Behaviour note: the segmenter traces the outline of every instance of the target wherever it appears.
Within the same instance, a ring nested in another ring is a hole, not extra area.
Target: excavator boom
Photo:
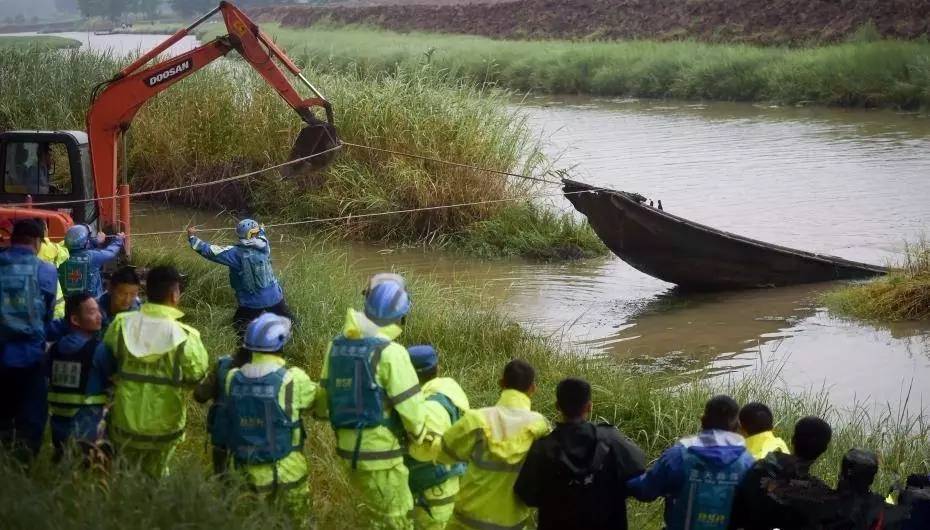
[[[117,209],[117,197],[128,193],[128,182],[118,182],[118,149],[120,137],[129,127],[138,110],[153,97],[233,50],[237,51],[249,65],[259,73],[297,113],[307,125],[297,138],[298,143],[292,151],[292,158],[314,155],[335,147],[338,142],[333,122],[332,106],[305,77],[291,59],[239,9],[224,1],[186,28],[179,31],[123,69],[96,90],[87,117],[91,162],[101,225],[130,233],[129,200],[123,200]],[[155,64],[146,65],[217,12],[222,14],[228,33],[185,53]],[[294,88],[277,63],[281,64],[313,93],[314,97],[304,99]],[[319,168],[328,164],[332,155],[328,153],[307,161],[312,168]],[[317,119],[312,110],[313,106],[321,108],[327,120]]]

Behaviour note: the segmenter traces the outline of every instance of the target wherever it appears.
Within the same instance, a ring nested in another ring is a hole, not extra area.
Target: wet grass
[[[33,49],[40,50],[50,50],[80,48],[81,44],[78,40],[56,36],[37,35],[35,36],[0,36],[0,50],[5,49],[10,49],[29,50]]]
[[[860,31],[845,43],[807,48],[764,47],[736,44],[711,44],[687,41],[673,42],[631,41],[598,42],[546,40],[542,41],[506,41],[474,36],[392,32],[373,28],[318,26],[299,29],[266,24],[262,28],[296,53],[305,53],[320,70],[359,71],[370,75],[429,66],[452,77],[516,90],[547,93],[738,101],[771,101],[786,104],[808,103],[856,107],[887,107],[911,109],[930,106],[930,45],[926,40],[906,41],[883,40]]]
[[[871,281],[846,285],[824,295],[824,303],[838,313],[869,320],[881,321],[930,320],[930,242],[921,238],[917,243],[906,245],[903,260],[886,276]]]
[[[224,185],[175,194],[170,198],[190,205],[256,211],[277,222],[364,215],[450,204],[477,203],[469,206],[404,214],[347,219],[321,225],[341,237],[406,243],[427,243],[466,250],[480,248],[485,255],[514,255],[514,249],[498,245],[528,238],[521,231],[529,229],[537,254],[557,255],[570,246],[575,255],[603,254],[607,251],[586,224],[571,222],[542,208],[527,207],[535,194],[558,192],[485,172],[356,148],[346,148],[324,174],[283,181],[276,172]],[[438,76],[424,69],[369,77],[356,72],[322,73],[314,70],[307,74],[334,103],[340,136],[345,140],[384,149],[402,151],[504,171],[540,175],[549,168],[522,114],[510,106],[507,93]],[[159,96],[142,109],[129,132],[128,164],[134,190],[157,189],[213,180],[285,161],[302,122],[271,88],[243,65],[226,61],[204,69]],[[92,86],[111,75],[123,61],[99,53],[52,53],[0,51],[0,94],[0,128],[82,128]],[[522,215],[530,225],[497,222],[515,231],[508,238],[470,242],[469,235],[481,233],[481,222],[514,218]],[[540,241],[539,233],[551,237]]]
[[[830,404],[824,391],[788,392],[778,380],[777,367],[743,378],[706,381],[676,375],[635,373],[612,360],[578,354],[520,328],[491,304],[466,290],[444,287],[422,278],[410,278],[415,304],[402,340],[406,344],[430,342],[441,350],[441,372],[460,381],[475,406],[488,406],[496,401],[499,372],[508,359],[521,356],[537,368],[539,390],[533,406],[555,420],[554,385],[561,378],[572,375],[587,378],[593,385],[596,417],[616,424],[654,457],[681,436],[695,431],[704,401],[715,392],[728,392],[742,402],[757,399],[768,403],[776,413],[778,433],[787,438],[796,419],[809,413],[823,416],[836,425],[834,443],[815,471],[830,482],[835,481],[841,455],[850,447],[869,447],[881,451],[882,466],[875,490],[882,491],[898,476],[929,470],[930,428],[923,417],[897,414],[897,405],[882,409],[869,406],[840,410]],[[208,466],[203,429],[204,409],[190,401],[188,436],[179,451],[175,476],[160,484],[149,483],[131,471],[122,470],[106,482],[78,472],[56,471],[43,464],[29,475],[3,467],[4,482],[0,487],[0,500],[9,528],[115,528],[129,520],[151,522],[151,527],[198,526],[224,528],[284,528],[290,523],[280,511],[265,511],[240,489],[225,490],[213,481],[207,481]],[[327,342],[340,329],[346,307],[358,306],[361,286],[344,255],[327,252],[318,244],[310,241],[299,259],[278,264],[288,301],[301,321],[295,339],[286,352],[292,363],[306,369],[313,379],[317,379]],[[189,322],[200,330],[212,356],[230,352],[235,346],[227,325],[235,307],[224,269],[198,258],[179,241],[178,247],[136,248],[137,263],[173,262],[190,278],[181,303]],[[366,527],[334,455],[333,438],[329,425],[308,420],[309,437],[304,451],[309,460],[314,516],[321,529]],[[631,528],[660,529],[661,503],[647,505],[632,503]]]

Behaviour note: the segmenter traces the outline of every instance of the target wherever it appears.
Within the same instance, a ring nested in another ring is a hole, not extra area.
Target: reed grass
[[[79,48],[81,44],[78,40],[57,36],[39,35],[33,36],[0,36],[0,49],[8,48],[23,49],[28,49],[49,50]]]
[[[566,376],[581,376],[592,382],[596,418],[615,423],[653,458],[680,437],[696,431],[704,401],[715,392],[727,392],[741,402],[760,400],[769,404],[777,415],[776,432],[787,439],[797,418],[813,413],[825,418],[835,426],[834,442],[814,472],[834,483],[842,454],[851,447],[867,447],[880,451],[883,463],[874,490],[883,491],[898,477],[929,470],[930,429],[924,416],[899,413],[904,403],[876,409],[870,403],[837,409],[822,389],[799,393],[786,390],[779,380],[778,366],[734,379],[703,379],[703,374],[640,374],[615,361],[572,351],[551,340],[529,333],[503,315],[493,304],[467,289],[442,287],[424,278],[410,278],[415,303],[401,342],[435,344],[441,353],[441,373],[459,380],[475,407],[486,406],[496,402],[498,373],[510,358],[523,357],[536,367],[539,390],[533,399],[534,407],[555,420],[555,382]],[[230,490],[207,478],[209,466],[204,434],[204,409],[191,400],[187,438],[181,446],[172,478],[156,485],[131,470],[120,469],[105,482],[93,475],[51,468],[46,462],[25,473],[0,464],[5,479],[0,486],[0,501],[8,528],[116,528],[131,519],[156,527],[283,528],[293,525],[280,510],[266,509],[234,485]],[[291,363],[305,369],[316,380],[327,343],[340,329],[346,307],[359,306],[362,280],[353,273],[345,256],[326,251],[322,245],[309,241],[299,260],[279,264],[284,290],[300,322],[294,341],[285,351]],[[181,302],[189,323],[200,329],[208,351],[217,356],[236,348],[228,326],[235,305],[224,270],[192,254],[179,239],[175,248],[169,241],[136,249],[138,264],[175,263],[190,278]],[[333,438],[329,425],[307,419],[309,437],[304,451],[310,462],[312,511],[319,528],[362,528],[367,525],[334,455]],[[660,529],[661,503],[647,505],[631,502],[631,528]]]
[[[346,148],[322,175],[282,180],[277,172],[256,178],[174,194],[170,198],[187,204],[259,212],[278,221],[330,218],[463,203],[482,203],[463,207],[340,221],[323,226],[344,238],[426,243],[465,249],[478,248],[468,242],[468,235],[481,232],[477,223],[520,212],[536,231],[557,239],[533,241],[541,254],[558,255],[554,249],[573,248],[571,254],[603,254],[607,252],[586,224],[569,222],[567,217],[525,206],[541,189],[522,180],[510,180],[490,173],[356,148]],[[541,174],[549,168],[521,112],[510,106],[507,93],[437,76],[422,69],[370,77],[356,72],[324,73],[314,70],[307,73],[334,103],[340,137],[351,142],[504,171]],[[134,190],[158,189],[213,180],[285,161],[302,122],[269,86],[243,64],[226,62],[209,66],[154,99],[140,111],[129,132],[128,164]],[[126,61],[98,53],[52,53],[0,50],[0,93],[0,128],[82,128],[93,86],[110,76]],[[480,247],[485,254],[510,255],[514,250],[483,241]],[[519,240],[524,227],[509,223],[515,234],[499,243]],[[553,224],[552,228],[540,232],[537,227]]]
[[[850,284],[824,294],[824,303],[833,311],[858,318],[880,321],[930,320],[930,243],[925,239],[920,239],[916,243],[906,244],[901,262],[893,265],[890,273],[886,276],[870,281]]]
[[[305,53],[316,68],[326,71],[350,71],[373,75],[429,66],[454,78],[516,90],[548,93],[739,101],[771,101],[785,104],[812,103],[826,105],[914,109],[930,105],[930,45],[925,39],[912,41],[880,40],[862,31],[851,37],[849,42],[809,48],[763,47],[739,44],[712,44],[687,41],[670,42],[636,41],[508,41],[475,36],[422,33],[400,33],[365,27],[336,27],[324,24],[297,29],[267,23],[262,27],[295,54]]]

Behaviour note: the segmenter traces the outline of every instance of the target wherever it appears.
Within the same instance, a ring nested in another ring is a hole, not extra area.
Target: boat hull
[[[816,254],[771,244],[708,227],[648,206],[637,195],[565,180],[563,190],[576,209],[585,215],[599,237],[621,259],[643,273],[691,290],[724,290],[771,287],[838,280],[861,279],[887,273],[883,267],[850,261],[833,256]]]

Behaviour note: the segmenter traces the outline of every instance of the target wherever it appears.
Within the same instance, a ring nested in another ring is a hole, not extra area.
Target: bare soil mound
[[[429,31],[472,34],[505,38],[626,39],[640,38],[672,40],[689,38],[715,42],[746,42],[764,44],[830,42],[841,40],[871,21],[883,36],[910,39],[927,34],[930,29],[930,0],[539,0],[492,1],[488,3],[453,3],[458,0],[441,0],[441,5],[410,4],[324,7],[284,6],[262,8],[252,11],[262,20],[279,22],[286,26],[306,27],[322,20],[348,24],[368,24],[399,31]]]

